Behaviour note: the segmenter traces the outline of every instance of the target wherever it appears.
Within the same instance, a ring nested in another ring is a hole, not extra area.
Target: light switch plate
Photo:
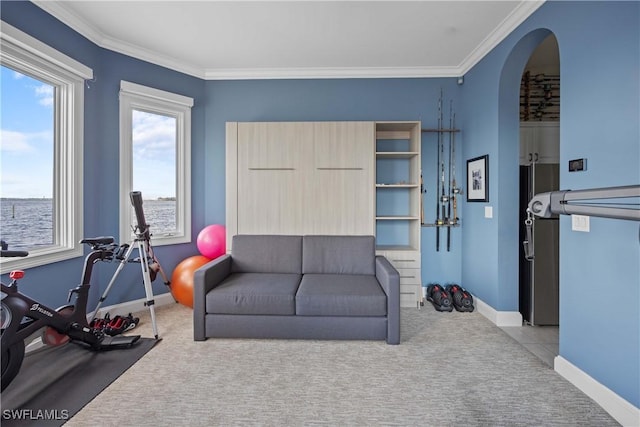
[[[590,230],[590,217],[582,215],[571,215],[572,223],[572,231],[589,232]]]
[[[492,206],[486,206],[485,209],[485,218],[493,218],[493,210]]]

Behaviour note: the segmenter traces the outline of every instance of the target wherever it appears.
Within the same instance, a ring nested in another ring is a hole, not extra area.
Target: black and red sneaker
[[[445,311],[450,313],[453,309],[451,298],[447,290],[438,284],[432,284],[427,287],[427,300],[431,302],[436,310],[441,312]]]
[[[446,289],[451,296],[454,308],[460,312],[472,312],[474,309],[473,298],[471,294],[459,285],[455,284],[446,285]]]
[[[97,318],[92,319],[90,323],[90,327],[101,331],[104,330],[110,321],[110,317],[109,313],[107,313],[104,318]]]
[[[139,322],[139,318],[135,317],[135,319],[130,312],[128,316],[115,316],[108,324],[105,328],[104,331],[107,335],[114,336],[121,334],[136,327]]]

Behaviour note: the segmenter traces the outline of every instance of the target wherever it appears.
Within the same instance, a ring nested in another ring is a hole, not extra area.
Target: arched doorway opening
[[[536,51],[539,47],[545,49],[544,41],[552,36],[547,43],[554,41],[555,56],[559,50],[552,34],[548,29],[537,29],[525,35],[514,46],[502,68],[499,86],[499,151],[500,155],[499,174],[499,207],[502,217],[498,224],[500,238],[499,243],[499,257],[501,261],[499,291],[500,298],[508,305],[518,307],[522,295],[519,279],[522,273],[522,241],[519,230],[522,223],[521,212],[521,199],[526,199],[528,195],[521,195],[520,186],[520,153],[521,96],[522,78],[532,59],[539,58]],[[544,327],[547,331],[552,328],[553,338],[539,336],[542,327],[532,327],[526,320],[521,327],[502,328],[552,367],[554,358],[558,353],[558,326]],[[550,114],[544,114],[549,105],[543,106],[537,117],[551,118]],[[530,107],[530,112],[535,116],[539,106],[535,104]],[[534,78],[538,74],[546,74],[531,70]],[[524,158],[528,160],[528,152],[525,151]],[[537,159],[533,151],[532,160]],[[558,260],[556,255],[555,261],[557,269]]]
[[[520,179],[520,207],[519,211],[520,241],[531,240],[532,256],[527,256],[522,246],[520,251],[519,286],[519,309],[525,323],[538,326],[557,326],[559,322],[559,221],[558,217],[547,219],[536,219],[528,230],[524,225],[527,203],[535,194],[559,190],[560,98],[560,70],[558,44],[554,34],[549,34],[536,48],[525,66],[521,81],[519,114],[520,120],[520,153],[519,157]]]

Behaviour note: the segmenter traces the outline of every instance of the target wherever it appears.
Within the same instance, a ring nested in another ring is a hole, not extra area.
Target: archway
[[[521,242],[519,230],[520,226],[520,143],[520,91],[522,75],[531,56],[544,40],[552,34],[548,29],[538,29],[527,34],[515,45],[506,60],[501,73],[499,87],[499,161],[499,209],[501,213],[501,220],[498,225],[499,243],[498,251],[501,263],[498,295],[504,306],[520,307],[520,270]]]
[[[559,190],[560,96],[560,81],[559,52],[556,38],[552,33],[543,40],[532,54],[524,69],[520,91],[520,154],[519,159],[520,179],[520,194],[519,215],[520,241],[528,241],[531,254],[526,254],[523,246],[520,247],[519,266],[519,310],[526,324],[541,326],[557,326],[559,322],[559,218],[535,219],[529,227],[525,227],[526,209],[529,201],[535,194]]]

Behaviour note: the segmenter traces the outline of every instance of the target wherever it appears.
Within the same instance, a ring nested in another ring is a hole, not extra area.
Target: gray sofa
[[[399,274],[386,258],[375,255],[375,238],[371,236],[296,236],[274,235],[237,235],[233,237],[232,253],[221,256],[198,269],[194,275],[194,339],[198,341],[211,337],[242,338],[260,338],[374,340],[385,340],[389,344],[400,344],[400,328]]]

